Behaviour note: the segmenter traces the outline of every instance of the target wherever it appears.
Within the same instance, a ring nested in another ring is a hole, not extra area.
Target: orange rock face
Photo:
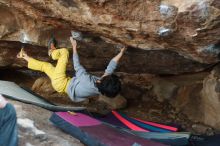
[[[210,68],[220,61],[220,0],[0,0],[0,68],[20,69],[27,65],[24,61],[16,59],[16,55],[20,49],[23,43],[28,54],[33,57],[43,61],[48,61],[52,62],[47,55],[47,43],[51,35],[54,34],[58,41],[58,47],[71,47],[69,40],[72,31],[81,32],[82,36],[79,36],[78,47],[81,64],[90,72],[102,72],[105,68],[110,60],[118,51],[114,45],[121,44],[128,46],[128,50],[122,59],[118,68],[117,72],[130,73],[125,75],[123,82],[124,89],[121,94],[132,101],[137,98],[139,102],[151,100],[154,96],[159,102],[167,101],[180,112],[185,114],[191,121],[204,123],[220,130],[220,118],[218,117],[220,109],[219,100],[220,96],[219,77],[214,74],[220,74],[216,69],[209,75]],[[38,92],[49,94],[52,98],[57,96],[46,81],[39,85],[43,88]],[[176,75],[188,73],[186,76],[167,76],[157,79],[151,79],[146,73],[161,75]],[[70,57],[67,71],[69,75],[73,76],[72,58]],[[189,73],[201,72],[206,70],[205,74],[191,74]],[[170,115],[170,109],[165,109]]]
[[[174,0],[165,0],[161,1],[157,0],[153,1],[149,0],[142,0],[138,1],[132,0],[115,0],[111,1],[105,0],[58,0],[52,1],[34,0],[30,1],[26,0],[3,0],[0,4],[0,14],[3,19],[0,20],[1,27],[0,32],[0,38],[6,40],[19,41],[22,33],[27,34],[29,42],[34,42],[40,45],[45,45],[48,38],[48,33],[55,31],[69,30],[74,29],[97,34],[114,42],[118,42],[137,48],[148,50],[169,50],[174,51],[187,58],[203,63],[214,63],[218,61],[220,32],[220,4],[218,0],[194,0],[190,1]]]
[[[9,46],[2,41],[18,41],[34,45],[36,50],[30,48],[37,58],[45,58],[38,55],[44,52],[36,46],[40,46],[45,47],[51,34],[55,34],[61,45],[67,47],[71,46],[68,40],[71,30],[81,31],[84,36],[83,40],[87,45],[93,49],[102,47],[108,48],[114,53],[108,53],[114,55],[115,50],[111,44],[121,43],[130,47],[131,52],[126,60],[127,62],[122,65],[120,71],[131,72],[144,72],[159,74],[178,74],[188,72],[197,72],[206,69],[209,65],[218,62],[218,58],[220,50],[219,46],[220,34],[220,11],[219,9],[220,5],[218,0],[194,0],[190,1],[170,0],[157,1],[145,0],[138,1],[130,0],[115,0],[111,1],[107,0],[57,0],[53,1],[35,0],[30,1],[26,0],[2,0],[0,3],[0,41],[1,47],[0,52],[1,56],[0,61],[0,66],[8,66],[13,63],[14,56],[8,56],[5,50]],[[10,54],[16,54],[20,48],[20,44],[17,46],[11,47]],[[95,62],[101,67],[88,67],[94,70],[99,70],[106,66],[98,61]],[[81,52],[85,56],[91,56],[91,51]],[[97,55],[92,58],[105,62]],[[134,48],[147,50],[139,53]],[[133,66],[132,69],[124,66]]]

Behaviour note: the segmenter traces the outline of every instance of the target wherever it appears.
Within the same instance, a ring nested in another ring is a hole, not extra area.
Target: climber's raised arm
[[[121,58],[126,50],[126,47],[122,47],[120,50],[120,52],[113,58],[112,58],[107,67],[103,76],[109,75],[113,73],[114,73],[114,71],[117,67],[117,65],[119,62]]]
[[[74,68],[76,72],[76,77],[78,77],[85,73],[86,73],[86,71],[84,67],[80,64],[79,57],[78,55],[76,46],[77,46],[76,40],[75,40],[71,37],[70,36],[71,45],[72,43],[73,55],[73,62]]]
[[[116,62],[117,63],[118,63],[123,55],[127,48],[126,47],[122,47],[120,50],[120,51],[112,60]]]

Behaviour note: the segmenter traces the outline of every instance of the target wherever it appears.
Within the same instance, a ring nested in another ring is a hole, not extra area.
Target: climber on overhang
[[[116,68],[118,63],[120,59],[123,55],[126,50],[126,47],[122,47],[119,52],[110,62],[106,69],[104,74],[100,77],[95,76],[88,73],[82,65],[80,64],[76,46],[77,46],[76,40],[70,37],[71,42],[73,51],[73,61],[75,72],[75,76],[71,78],[66,76],[66,67],[68,62],[69,54],[68,50],[66,48],[56,49],[56,40],[53,38],[49,41],[48,46],[48,55],[52,57],[53,60],[57,60],[57,64],[55,68],[51,63],[40,61],[28,56],[26,52],[23,49],[18,53],[17,58],[22,58],[28,62],[28,68],[46,73],[49,77],[51,79],[52,85],[55,90],[60,93],[67,93],[72,101],[79,102],[84,100],[91,96],[96,96],[101,94],[105,96],[113,98],[120,92],[121,88],[121,83],[118,76],[113,73]]]

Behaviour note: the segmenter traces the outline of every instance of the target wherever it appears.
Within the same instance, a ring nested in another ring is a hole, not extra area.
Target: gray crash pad
[[[68,106],[70,107],[56,105],[49,102],[44,99],[40,96],[36,94],[31,91],[26,90],[17,85],[16,83],[7,81],[0,80],[0,95],[1,93],[4,97],[8,98],[22,102],[35,105],[46,109],[48,110],[55,111],[77,111],[87,109],[84,107],[76,107]]]

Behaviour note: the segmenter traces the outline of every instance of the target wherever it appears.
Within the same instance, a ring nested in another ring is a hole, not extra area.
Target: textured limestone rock
[[[156,84],[153,81],[153,92],[156,97],[160,101],[168,100],[171,105],[176,108],[176,110],[185,114],[190,120],[208,125],[216,129],[220,129],[220,116],[219,118],[220,110],[220,104],[219,100],[220,96],[220,88],[219,84],[220,76],[220,68],[218,64],[210,73],[202,73],[190,75],[185,75],[173,77],[157,78],[153,80],[159,81],[163,81]],[[205,133],[206,128],[191,127],[197,131],[202,130],[203,132],[200,131],[199,133]]]
[[[71,30],[82,31],[82,37],[80,37],[79,50],[81,63],[90,71],[103,71],[109,61],[117,52],[113,45],[120,43],[129,46],[128,52],[125,55],[118,70],[119,71],[131,73],[178,74],[196,72],[202,71],[210,67],[219,61],[220,45],[220,4],[219,0],[153,0],[116,0],[55,0],[51,1],[39,0],[0,0],[0,27],[0,68],[7,68],[20,69],[27,65],[25,62],[14,58],[22,45],[19,41],[25,43],[26,51],[32,56],[40,60],[54,62],[48,58],[46,48],[49,37],[54,33],[59,42],[59,47],[71,47],[68,39]],[[133,99],[139,99],[142,101],[150,101],[155,96],[161,99],[165,98],[180,112],[186,114],[188,118],[196,122],[201,122],[219,128],[219,105],[218,100],[219,92],[217,71],[216,69],[203,81],[207,73],[173,77],[163,77],[163,85],[158,82],[154,83],[151,76],[140,75],[125,77],[123,83],[125,87],[122,92],[123,97]],[[39,90],[40,93],[48,92],[54,98],[62,96],[53,93],[49,84],[47,82],[38,84],[46,87],[46,91]],[[148,112],[155,117],[161,115],[162,111],[156,109]],[[71,60],[68,69],[68,75],[73,76]],[[64,104],[69,103],[65,101]]]
[[[204,134],[209,135],[214,135],[214,133],[212,129],[212,128],[206,126],[202,124],[193,124],[192,127],[193,131],[196,133]]]
[[[102,102],[108,105],[110,109],[116,109],[114,110],[125,108],[127,104],[127,100],[122,96],[120,94],[118,95],[114,98],[110,98],[103,96],[99,96],[99,97],[98,101]]]
[[[166,100],[174,107],[175,107],[178,112],[182,112],[184,114],[191,120],[195,122],[201,122],[204,117],[204,113],[200,111],[202,111],[202,101],[201,92],[203,88],[203,82],[204,78],[209,74],[207,73],[200,73],[196,74],[186,75],[174,76],[164,77],[157,79],[159,78],[153,79],[159,82],[156,85],[154,80],[154,82],[153,91],[156,96],[158,101],[166,101]]]
[[[203,122],[219,129],[220,127],[220,116],[219,118],[220,110],[220,100],[219,102],[220,96],[220,68],[218,65],[211,73],[210,75],[206,77],[203,83],[203,89],[201,93],[202,99],[202,110],[204,114],[204,117]]]
[[[156,95],[158,101],[162,102],[162,101],[171,99],[175,94],[176,96],[177,89],[178,91],[178,86],[171,82],[161,79],[155,79],[153,82],[153,87],[154,85],[153,91]]]
[[[162,51],[147,51],[131,48],[130,47],[123,57],[117,69],[118,72],[137,73],[142,73],[165,74],[178,74],[190,72],[198,72],[210,67],[211,65],[199,63],[185,58],[177,54],[177,53],[166,50]],[[96,42],[78,43],[79,49],[78,49],[80,57],[80,61],[83,66],[89,71],[104,71],[107,65],[112,58],[119,51],[114,45],[108,44],[102,41],[95,43]],[[21,43],[16,42],[0,41],[0,66],[1,68],[5,67],[10,68],[22,68],[27,66],[27,63],[23,60],[15,58],[16,54],[20,51]],[[25,44],[25,49],[27,53],[31,56],[42,61],[48,61],[56,65],[56,62],[49,58],[47,54],[47,48],[43,47]],[[70,55],[69,62],[67,69],[71,77],[73,74],[72,55]],[[59,46],[64,47],[65,45],[61,42]],[[65,42],[69,43],[69,39],[67,37]]]
[[[34,0],[1,0],[0,5],[0,14],[4,19],[0,19],[0,39],[4,40],[21,41],[22,36],[27,37],[26,41],[39,44],[37,45],[45,45],[51,32],[61,33],[59,31],[68,32],[70,35],[70,30],[73,29],[79,30],[90,33],[100,35],[104,38],[109,39],[113,42],[118,42],[137,48],[148,50],[169,50],[174,51],[188,58],[206,63],[214,63],[218,61],[217,56],[219,54],[220,18],[220,5],[219,0],[194,0],[190,1],[172,0],[152,1],[148,0],[146,1],[122,0],[116,1],[98,0],[56,0],[52,1]]]

